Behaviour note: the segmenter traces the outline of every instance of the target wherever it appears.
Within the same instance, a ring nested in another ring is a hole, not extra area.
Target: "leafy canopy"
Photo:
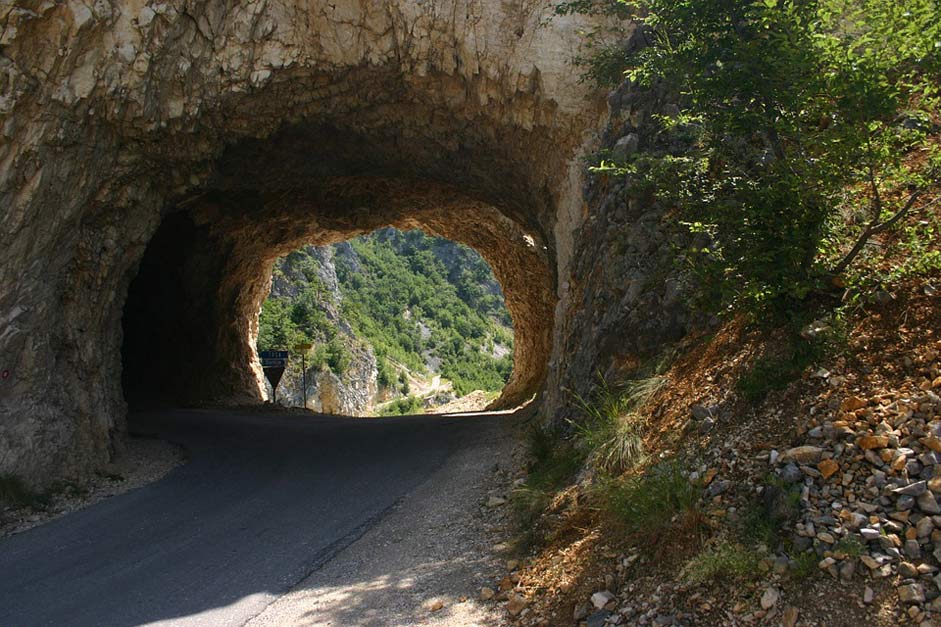
[[[388,229],[350,241],[352,256],[336,256],[337,275],[344,295],[343,316],[357,332],[373,345],[381,362],[389,358],[415,372],[424,372],[430,357],[438,362],[441,375],[450,380],[459,396],[475,390],[495,391],[502,388],[512,369],[511,354],[496,358],[491,351],[495,342],[509,350],[512,346],[512,334],[508,327],[509,317],[489,266],[472,250],[416,231],[400,232]]]
[[[929,159],[917,167],[908,165],[905,157],[933,131],[932,116],[936,116],[941,72],[941,4],[934,0],[575,0],[557,5],[557,13],[605,14],[616,26],[587,33],[586,77],[601,83],[628,79],[641,87],[664,83],[679,96],[679,114],[658,117],[652,147],[623,162],[602,161],[597,171],[633,177],[636,185],[654,190],[658,199],[674,207],[690,230],[708,235],[707,243],[688,257],[716,307],[732,304],[754,307],[792,303],[846,270],[858,252],[847,239],[846,223],[858,225],[852,233],[863,241],[891,225],[892,217],[914,208],[920,191],[939,176],[938,159]],[[649,44],[636,52],[622,43],[628,19],[641,27]]]

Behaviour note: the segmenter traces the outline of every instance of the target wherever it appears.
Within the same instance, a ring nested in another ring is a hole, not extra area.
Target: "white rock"
[[[153,20],[156,15],[155,11],[151,8],[145,6],[138,15],[137,22],[140,27],[145,27],[149,25]]]
[[[70,2],[69,7],[73,15],[73,22],[77,30],[81,29],[81,27],[89,21],[93,19],[93,15],[90,9],[81,2]]]
[[[867,528],[861,528],[859,531],[862,537],[867,541],[877,540],[881,537],[881,533],[878,530],[866,527]]]
[[[609,591],[600,591],[595,593],[591,597],[591,601],[596,609],[602,609],[611,601],[615,600],[615,596]]]
[[[780,597],[780,593],[778,589],[772,586],[766,589],[760,600],[760,602],[762,609],[767,610],[775,606]]]

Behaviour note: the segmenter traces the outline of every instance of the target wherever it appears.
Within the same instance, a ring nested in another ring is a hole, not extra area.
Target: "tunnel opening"
[[[499,396],[512,370],[513,334],[512,318],[505,305],[502,289],[487,262],[475,250],[453,241],[429,235],[420,230],[400,231],[390,226],[347,241],[325,246],[306,246],[277,259],[272,273],[271,290],[261,308],[256,346],[260,356],[271,351],[287,351],[290,357],[276,394],[269,381],[268,397],[287,407],[305,407],[322,413],[358,416],[480,411]]]
[[[495,351],[512,351],[512,367],[492,408],[510,408],[534,398],[544,382],[551,345],[554,291],[546,248],[539,245],[538,237],[496,208],[444,183],[375,177],[331,178],[288,194],[239,190],[214,190],[199,195],[168,212],[148,244],[127,295],[122,321],[122,384],[126,402],[132,409],[146,407],[260,403],[269,398],[255,343],[259,333],[259,313],[272,285],[272,271],[278,258],[304,246],[330,246],[382,229],[417,230],[476,250],[497,278],[515,332],[511,350],[505,341]],[[307,406],[331,413],[360,414],[336,404]],[[460,379],[460,365],[451,361],[451,379]]]
[[[273,260],[310,241],[333,243],[385,226],[423,229],[480,250],[501,280],[516,327],[513,371],[501,398],[508,404],[533,395],[545,381],[554,330],[560,341],[573,330],[555,324],[557,297],[564,303],[571,290],[568,268],[576,252],[575,232],[584,217],[580,153],[593,145],[606,108],[606,100],[577,81],[564,52],[579,41],[577,20],[560,17],[544,28],[551,7],[467,4],[444,10],[436,3],[403,2],[370,6],[299,5],[291,9],[198,2],[185,10],[123,10],[108,18],[62,6],[18,14],[3,52],[14,61],[5,194],[11,218],[2,250],[5,283],[0,298],[11,316],[0,340],[10,374],[0,406],[0,465],[36,483],[102,468],[122,445],[128,406],[146,400],[167,403],[263,399],[252,336]],[[48,81],[29,81],[33,65],[52,68]],[[48,41],[68,42],[61,59]],[[192,277],[199,265],[212,280]]]

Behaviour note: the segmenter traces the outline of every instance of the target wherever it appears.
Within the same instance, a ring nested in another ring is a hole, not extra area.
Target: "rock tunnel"
[[[343,241],[388,225],[407,230],[414,228],[473,247],[485,257],[503,288],[515,329],[514,371],[494,407],[514,407],[535,396],[545,379],[555,304],[554,281],[543,236],[508,217],[494,206],[454,186],[410,176],[409,168],[372,165],[379,152],[373,143],[368,162],[354,165],[341,156],[344,150],[363,155],[366,148],[347,135],[290,127],[268,140],[234,148],[219,166],[219,185],[170,210],[151,239],[129,291],[123,314],[122,379],[126,401],[146,403],[259,402],[264,387],[254,350],[258,311],[270,288],[271,268],[276,258],[306,244],[323,245]],[[323,150],[328,157],[313,164],[310,157]]]
[[[554,352],[563,329],[574,233],[584,217],[580,156],[593,145],[606,103],[581,82],[570,64],[580,27],[573,17],[551,19],[551,1],[279,0],[56,3],[21,0],[0,13],[0,359],[0,469],[38,484],[95,470],[121,446],[127,408],[125,394],[173,402],[261,400],[260,372],[251,342],[275,258],[301,245],[341,241],[383,226],[416,228],[472,246],[484,256],[502,284],[516,333],[514,369],[499,404],[511,407],[551,382],[560,360]]]

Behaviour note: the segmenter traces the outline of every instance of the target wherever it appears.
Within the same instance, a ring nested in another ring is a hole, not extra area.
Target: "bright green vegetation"
[[[402,232],[390,228],[332,247],[339,294],[331,293],[324,281],[321,258],[315,249],[301,249],[278,261],[273,280],[286,288],[266,300],[261,311],[257,344],[259,350],[288,349],[301,341],[315,344],[311,363],[314,368],[327,367],[342,376],[352,361],[351,342],[360,342],[372,347],[376,357],[380,387],[403,395],[384,412],[411,413],[420,409],[419,399],[409,396],[411,391],[403,369],[418,374],[438,373],[452,382],[455,392],[462,396],[474,390],[497,391],[503,387],[512,367],[512,325],[498,285],[488,265],[474,250],[418,231]],[[338,328],[337,316],[352,329],[351,335]]]
[[[476,253],[465,247],[414,231],[403,233],[389,229],[350,241],[355,256],[337,256],[336,269],[343,296],[343,316],[360,335],[371,343],[380,362],[391,360],[415,372],[425,372],[427,355],[440,360],[439,374],[451,381],[457,394],[464,395],[476,389],[491,391],[502,389],[513,365],[510,353],[498,359],[490,353],[495,342],[508,348],[513,344],[509,317],[503,304],[502,294],[487,291],[487,285],[495,285],[490,268]],[[384,364],[380,371],[388,371]]]
[[[852,272],[871,253],[870,240],[906,224],[906,216],[927,213],[936,202],[941,163],[938,120],[941,68],[941,10],[934,0],[576,0],[558,3],[557,12],[607,14],[616,24],[587,34],[583,63],[587,79],[612,85],[626,79],[644,87],[658,81],[676,94],[679,111],[657,118],[638,153],[616,162],[602,156],[595,172],[630,178],[632,190],[644,190],[678,212],[676,217],[708,244],[686,251],[690,271],[699,274],[703,306],[716,311],[738,310],[787,314],[834,292],[834,286],[865,278]],[[916,255],[899,274],[937,271],[941,263],[931,239],[937,237],[937,223],[905,232],[904,245]],[[651,46],[632,52],[623,44],[630,20],[646,27]]]
[[[673,513],[692,510],[698,497],[698,488],[681,475],[676,465],[656,465],[646,473],[625,479],[624,473],[634,470],[646,460],[643,438],[647,423],[643,416],[643,407],[664,387],[666,380],[661,374],[671,358],[668,354],[638,370],[638,377],[613,385],[601,378],[590,398],[574,397],[582,416],[567,421],[567,427],[548,430],[536,428],[530,433],[528,474],[525,483],[513,492],[512,501],[521,533],[517,543],[520,551],[545,542],[545,531],[540,519],[542,513],[562,490],[573,483],[578,472],[585,466],[594,471],[597,481],[592,493],[592,505],[606,512],[617,522],[635,531],[638,527],[649,526],[649,530],[658,530],[670,522]]]
[[[420,399],[412,395],[408,395],[390,403],[382,408],[378,415],[387,416],[422,414],[424,409]]]
[[[337,375],[343,375],[350,363],[351,355],[346,343],[340,336],[337,327],[329,321],[324,310],[324,304],[329,298],[326,287],[318,275],[318,261],[302,250],[293,252],[277,264],[275,270],[275,279],[289,280],[285,275],[285,267],[290,266],[294,275],[301,279],[295,283],[299,292],[292,298],[267,298],[263,304],[259,320],[258,350],[291,350],[297,343],[311,343],[316,345],[308,365],[315,370],[328,366]]]

